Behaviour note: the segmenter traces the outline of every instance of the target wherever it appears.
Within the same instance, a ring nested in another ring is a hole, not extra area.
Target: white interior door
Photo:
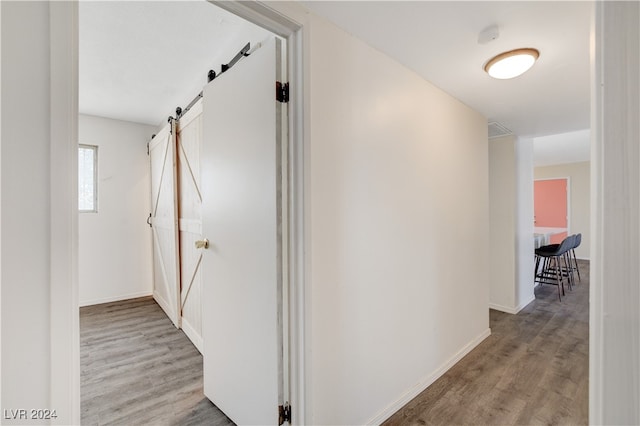
[[[153,297],[166,313],[176,327],[180,328],[180,287],[178,243],[177,212],[176,196],[177,192],[176,179],[175,123],[172,119],[152,140],[149,145],[149,155],[150,161],[152,208],[150,222],[152,226],[153,244]]]
[[[201,153],[203,234],[211,243],[202,258],[203,280],[204,391],[206,396],[237,424],[278,424],[279,362],[280,357],[279,340],[283,330],[279,325],[279,292],[281,288],[281,251],[278,179],[280,179],[277,110],[279,106],[275,98],[275,84],[278,71],[279,43],[274,38],[205,87],[203,110],[204,139]]]
[[[180,259],[181,295],[180,299],[181,315],[181,327],[199,351],[202,352],[202,334],[201,271],[202,249],[195,246],[196,241],[202,239],[202,225],[201,204],[202,200],[200,180],[200,153],[202,138],[202,101],[198,101],[178,120],[177,129],[178,187]]]

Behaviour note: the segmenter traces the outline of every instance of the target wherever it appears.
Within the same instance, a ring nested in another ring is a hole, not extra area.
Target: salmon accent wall
[[[567,178],[560,179],[538,180],[534,181],[534,218],[536,227],[555,227],[566,228],[568,224],[567,221],[568,214],[567,197]],[[553,244],[560,243],[563,239],[567,237],[567,232],[553,235],[549,241]]]
[[[577,163],[563,164],[553,166],[537,167],[534,170],[534,179],[551,179],[568,178],[569,190],[569,218],[570,232],[575,234],[582,233],[582,243],[576,250],[576,254],[579,259],[590,260],[590,247],[591,243],[590,230],[591,217],[590,212],[590,190],[591,186],[590,181],[590,162],[581,162]]]

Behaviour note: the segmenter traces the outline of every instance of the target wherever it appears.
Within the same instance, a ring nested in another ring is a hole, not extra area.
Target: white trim
[[[267,30],[277,35],[288,39],[303,27],[298,23],[267,5],[258,1],[246,0],[235,1],[221,0],[206,0],[211,3]]]
[[[516,308],[508,307],[494,303],[489,303],[489,308],[495,310],[510,314],[516,314],[517,312]]]
[[[265,4],[255,1],[207,0],[230,12],[286,39],[287,43],[287,74],[290,85],[290,101],[288,105],[289,127],[288,147],[289,159],[289,211],[287,215],[289,219],[289,260],[288,264],[289,290],[289,333],[290,345],[289,386],[290,392],[289,399],[292,410],[292,424],[309,424],[307,406],[308,399],[306,369],[307,350],[305,341],[306,337],[306,278],[305,257],[306,241],[305,237],[306,221],[304,190],[306,185],[304,113],[303,41],[304,27],[290,13],[284,14]],[[289,6],[275,3],[274,6],[288,8]]]
[[[74,1],[49,3],[50,65],[50,224],[50,370],[50,408],[57,409],[57,417],[52,424],[80,424],[80,368],[78,264],[78,145],[78,3]]]
[[[528,305],[534,301],[535,299],[535,295],[533,291],[532,292],[532,293],[529,299],[528,299],[516,308],[516,314],[518,313]]]
[[[2,230],[2,226],[0,226],[0,308],[2,305],[1,301],[2,299],[2,284],[1,280],[2,274],[2,259],[1,246],[2,236],[1,238]],[[0,188],[2,188],[1,179],[2,174],[1,171],[1,160],[2,154],[1,156],[2,148],[1,150],[2,143],[1,138],[2,130],[2,110],[1,106],[2,102],[0,102]],[[2,316],[0,313],[0,377],[2,377],[2,332],[1,334],[2,326]],[[2,47],[1,36],[2,32],[1,28],[2,16],[2,8],[0,4],[0,58],[2,58]],[[2,387],[0,382],[0,401],[3,401],[2,396]],[[2,68],[0,65],[0,87],[2,81],[1,74],[2,74],[1,70]],[[0,208],[0,224],[2,223],[1,216],[2,209]],[[0,192],[0,206],[2,205],[2,197]]]
[[[202,355],[203,352],[203,344],[202,335],[198,334],[194,327],[193,328],[183,316],[181,324],[181,328],[184,333],[190,340],[196,348]]]
[[[603,393],[601,386],[603,382],[602,321],[603,310],[602,301],[602,256],[601,252],[602,226],[598,221],[602,216],[603,202],[603,191],[601,179],[602,174],[603,142],[602,127],[604,120],[603,90],[601,81],[603,74],[603,58],[602,45],[604,41],[603,2],[595,2],[592,6],[592,13],[590,49],[591,102],[590,179],[591,237],[590,255],[593,260],[590,268],[589,339],[589,399],[588,403],[589,411],[589,424],[603,425]]]
[[[640,424],[640,295],[638,288],[640,273],[638,262],[640,255],[640,151],[638,147],[640,136],[640,59],[640,4],[636,2],[618,2],[596,1],[592,32],[591,173],[591,250],[589,364],[589,424]]]
[[[495,310],[503,312],[514,315],[517,314],[529,304],[535,300],[535,294],[532,294],[529,299],[515,308],[511,307],[507,307],[499,304],[493,303],[489,303],[489,308]]]
[[[444,362],[441,366],[432,373],[423,378],[413,387],[408,390],[394,402],[366,422],[367,425],[377,425],[381,424],[432,384],[443,375],[465,356],[468,354],[483,341],[491,335],[491,329],[488,328],[464,346],[448,360]]]
[[[114,296],[107,297],[103,298],[80,301],[79,306],[83,307],[101,304],[121,301],[139,298],[152,296],[154,294],[150,291],[145,291],[143,292],[138,292],[129,294]]]

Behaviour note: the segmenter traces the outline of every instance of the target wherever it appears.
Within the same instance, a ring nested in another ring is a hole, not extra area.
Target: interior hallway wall
[[[79,213],[79,298],[81,306],[143,296],[152,294],[152,258],[151,231],[146,221],[150,211],[150,188],[149,163],[146,146],[156,128],[152,126],[86,115],[79,115],[79,143],[98,146],[98,213]]]
[[[589,259],[591,238],[590,225],[591,216],[590,207],[590,162],[580,162],[540,167],[534,168],[534,179],[564,178],[569,177],[569,216],[570,230],[571,234],[582,233],[582,241],[581,246],[576,249],[576,257],[583,259]]]
[[[489,232],[490,295],[489,299],[491,308],[513,313],[516,306],[514,286],[515,282],[515,268],[516,264],[515,251],[516,225],[516,172],[515,151],[517,138],[513,136],[500,137],[489,140]]]
[[[516,242],[515,247],[516,273],[515,277],[516,281],[515,309],[518,311],[535,299],[534,286],[532,275],[535,266],[534,257],[534,241],[533,234],[534,230],[533,166],[534,153],[533,148],[533,140],[519,137],[516,146],[515,154],[516,168]]]
[[[311,16],[309,39],[309,165],[310,264],[311,332],[307,337],[310,350],[310,414],[307,424],[378,424],[427,386],[489,334],[488,309],[488,168],[487,125],[484,117],[388,57],[322,19]]]
[[[49,5],[45,2],[4,2],[0,3],[1,13],[1,79],[2,126],[0,135],[2,156],[1,201],[1,278],[2,304],[0,308],[2,349],[0,383],[2,398],[0,405],[2,410],[25,408],[48,408],[50,401],[51,354],[50,343],[51,226],[50,221],[50,110]],[[31,423],[24,419],[15,419],[14,424]],[[11,420],[3,419],[2,424],[11,424]]]
[[[489,159],[490,253],[490,307],[505,312],[515,314],[534,299],[533,271],[534,267],[533,254],[533,141],[512,135],[489,140]]]

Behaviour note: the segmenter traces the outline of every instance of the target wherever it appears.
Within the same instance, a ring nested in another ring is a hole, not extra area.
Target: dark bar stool
[[[577,263],[577,258],[575,253],[575,249],[579,247],[581,243],[581,233],[577,233],[579,234],[574,235],[575,239],[574,241],[574,245],[571,249],[569,253],[570,254],[570,258],[572,261],[572,269],[577,272],[578,278],[578,279],[581,283],[581,280],[578,262]]]
[[[569,251],[574,247],[575,241],[575,236],[569,236],[563,240],[561,244],[554,244],[541,247],[535,250],[536,260],[534,283],[558,285],[559,301],[564,294],[565,296],[564,281],[566,277],[570,289],[572,289],[573,279],[573,272],[572,265],[569,260]],[[540,262],[543,262],[542,270],[538,272],[540,268]]]

